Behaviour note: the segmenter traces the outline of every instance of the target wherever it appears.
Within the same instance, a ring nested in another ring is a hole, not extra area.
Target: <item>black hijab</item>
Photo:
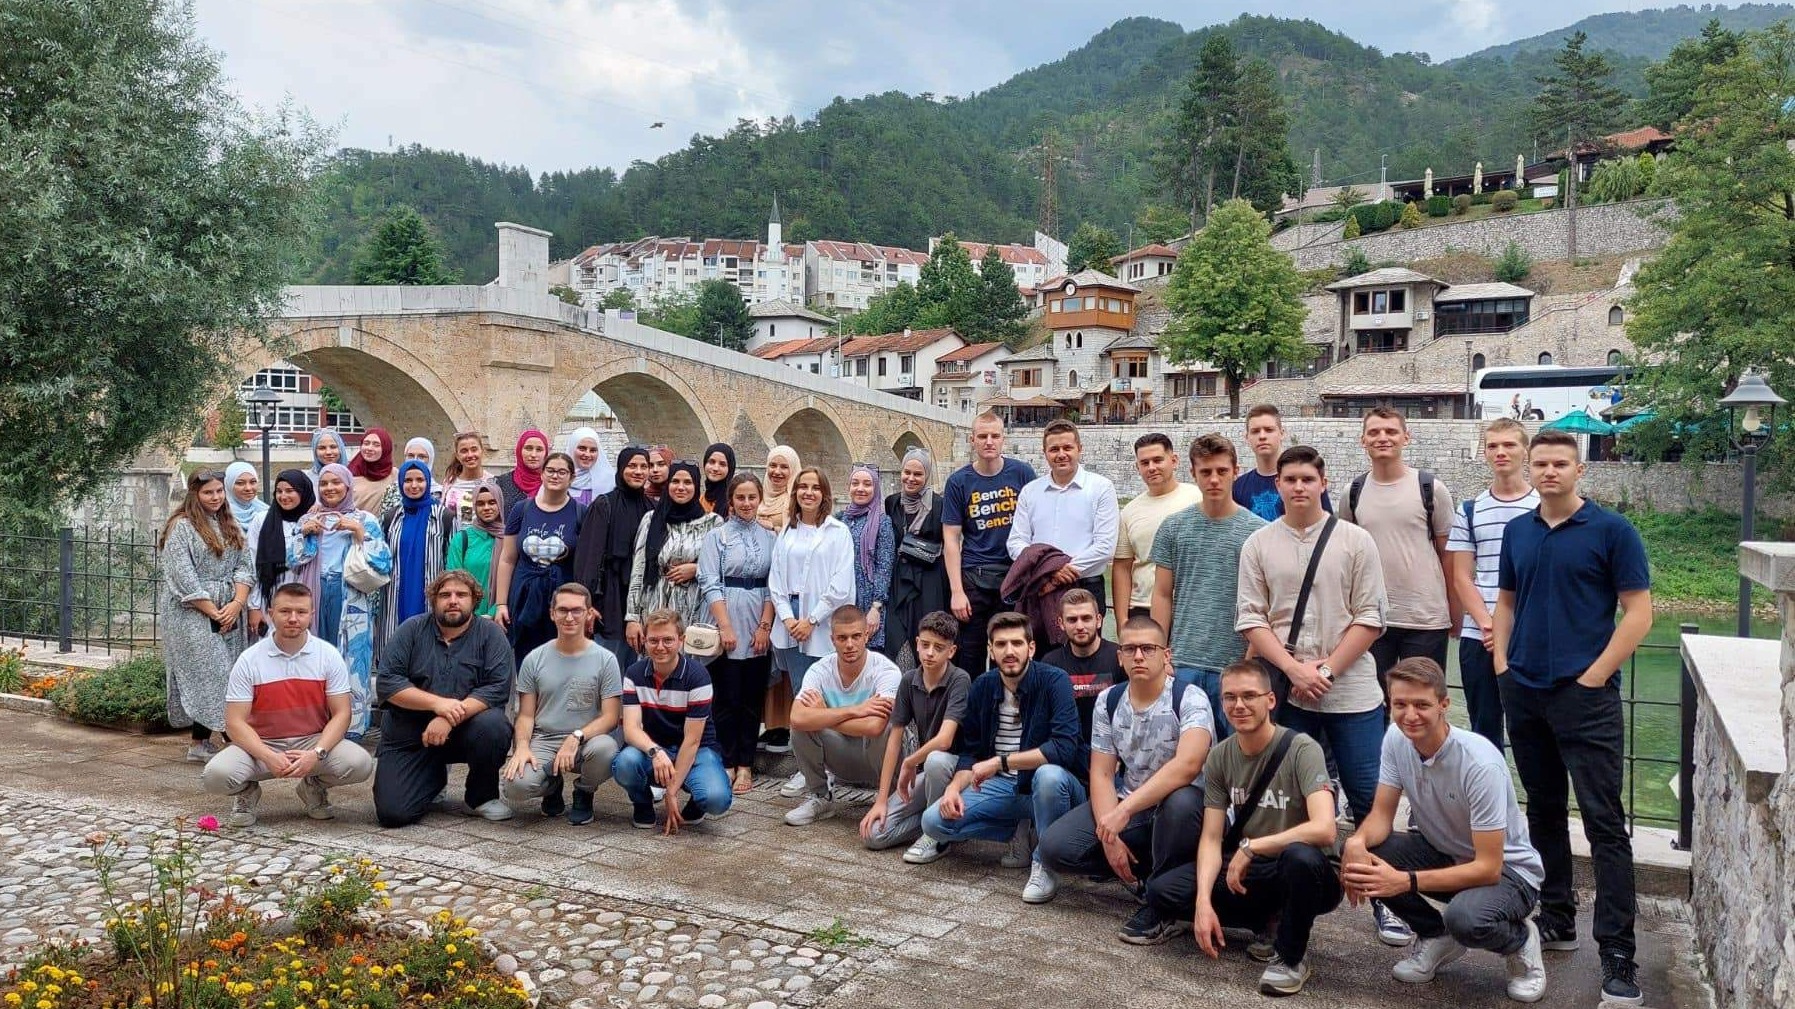
[[[635,538],[644,515],[648,514],[653,506],[642,488],[632,488],[626,483],[624,472],[629,462],[637,456],[648,458],[648,450],[640,446],[627,446],[619,451],[616,463],[616,482],[613,490],[607,493],[609,520],[605,553],[606,560],[622,560],[627,576],[627,567],[633,555]]]
[[[661,573],[659,555],[666,542],[669,527],[694,521],[706,515],[702,494],[697,491],[703,480],[700,467],[689,462],[674,462],[669,471],[667,488],[652,514],[645,543],[644,586],[651,585],[659,579]],[[671,479],[679,472],[685,472],[691,477],[695,491],[692,499],[684,504],[675,503],[670,494]]]
[[[736,473],[736,457],[732,447],[724,443],[715,443],[708,447],[701,459],[701,467],[707,464],[712,455],[721,453],[727,461],[728,471],[722,481],[713,481],[704,476],[701,496],[708,504],[706,510],[727,519],[729,514],[729,502],[727,498],[727,489],[730,481]]]
[[[277,477],[275,500],[263,522],[256,547],[256,565],[257,579],[264,597],[271,603],[271,596],[276,582],[287,571],[286,556],[285,523],[298,522],[315,504],[315,493],[310,475],[303,469],[282,470]],[[278,486],[284,482],[300,496],[300,504],[292,510],[284,509],[279,504]]]

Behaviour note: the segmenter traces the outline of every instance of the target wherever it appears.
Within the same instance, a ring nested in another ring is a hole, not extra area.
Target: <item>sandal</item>
[[[752,770],[747,768],[738,768],[732,782],[732,793],[740,795],[749,793],[753,787],[753,779]]]

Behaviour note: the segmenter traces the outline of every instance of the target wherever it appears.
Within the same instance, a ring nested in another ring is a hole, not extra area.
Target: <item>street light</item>
[[[1473,351],[1474,347],[1474,340],[1468,337],[1465,341],[1466,355],[1466,386],[1465,419],[1475,419],[1474,392],[1472,385],[1474,377],[1473,365],[1474,361]]]
[[[1728,437],[1741,453],[1744,465],[1743,487],[1742,543],[1754,539],[1757,454],[1774,434],[1776,409],[1787,402],[1770,388],[1760,374],[1748,371],[1741,376],[1732,392],[1718,402],[1728,409]],[[1742,575],[1739,581],[1737,637],[1750,637],[1751,583]],[[1735,419],[1739,433],[1736,439],[1733,435]]]
[[[281,401],[277,393],[265,385],[259,385],[245,399],[251,424],[260,431],[262,462],[262,485],[264,501],[273,502],[273,481],[270,475],[270,437],[276,424],[277,408]]]

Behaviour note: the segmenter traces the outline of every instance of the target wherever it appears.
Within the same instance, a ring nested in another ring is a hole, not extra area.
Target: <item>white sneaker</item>
[[[798,806],[787,813],[784,818],[785,824],[795,826],[806,826],[822,819],[832,818],[836,812],[833,802],[820,796],[810,795]]]
[[[244,790],[233,796],[231,812],[227,815],[227,822],[234,827],[249,827],[256,823],[261,791],[259,784],[251,781]]]
[[[1381,901],[1373,899],[1371,905],[1377,937],[1385,945],[1398,948],[1409,946],[1415,939],[1414,933],[1408,924],[1393,912]]]
[[[511,819],[515,815],[513,809],[503,799],[495,798],[475,807],[468,807],[468,815],[481,817],[489,821],[502,821]]]
[[[1032,819],[1023,819],[1019,823],[1015,833],[1011,838],[1008,850],[998,861],[1003,868],[1020,868],[1032,864],[1035,846],[1034,827]]]
[[[1411,954],[1393,966],[1393,976],[1398,980],[1409,983],[1426,983],[1432,981],[1439,969],[1463,956],[1467,949],[1448,935],[1418,939]]]
[[[221,748],[208,738],[191,744],[185,755],[186,762],[197,763],[206,763],[220,752]]]
[[[931,863],[944,855],[946,848],[945,844],[924,832],[902,855],[904,862],[918,865]]]
[[[1522,949],[1505,957],[1509,980],[1507,984],[1508,998],[1518,1002],[1533,1003],[1542,1000],[1546,989],[1547,978],[1543,960],[1541,935],[1534,921],[1528,919],[1526,923],[1527,939]]]
[[[654,802],[658,804],[664,801],[666,790],[658,785],[650,785],[650,791]]]
[[[780,796],[786,798],[797,798],[806,792],[807,788],[804,774],[800,770],[777,789]]]
[[[1258,986],[1261,993],[1268,996],[1277,997],[1294,995],[1300,992],[1311,974],[1305,961],[1294,965],[1287,965],[1274,953],[1261,975]]]
[[[314,775],[303,779],[297,786],[297,794],[309,818],[319,820],[334,819],[335,811],[329,802],[328,791]]]
[[[1021,896],[1025,903],[1036,904],[1048,902],[1055,896],[1059,880],[1056,873],[1048,869],[1039,860],[1031,863],[1030,875]]]

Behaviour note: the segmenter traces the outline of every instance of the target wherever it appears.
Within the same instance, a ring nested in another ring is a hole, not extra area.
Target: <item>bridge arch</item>
[[[678,457],[696,459],[707,445],[718,440],[718,427],[713,421],[700,391],[679,374],[645,358],[633,355],[617,358],[583,375],[555,416],[557,421],[571,412],[575,404],[589,391],[597,394],[611,410],[632,443],[669,445]]]
[[[804,466],[819,468],[828,475],[833,485],[845,485],[846,476],[853,459],[840,422],[824,404],[812,401],[801,404],[784,415],[774,428],[772,443],[788,445],[796,450]],[[842,498],[844,494],[838,490],[837,497]]]

